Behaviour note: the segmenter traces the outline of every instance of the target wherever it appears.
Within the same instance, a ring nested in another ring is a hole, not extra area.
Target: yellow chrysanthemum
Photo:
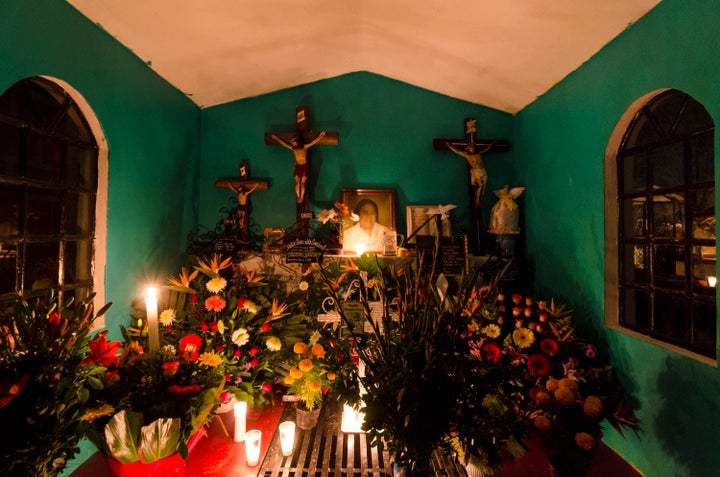
[[[293,379],[298,379],[303,376],[303,372],[297,368],[293,367],[294,368],[290,368],[289,373],[290,377],[291,375]]]
[[[312,354],[318,357],[319,358],[324,358],[325,356],[325,350],[323,346],[321,344],[317,343],[317,344],[313,345],[311,349]]]
[[[307,345],[303,342],[297,342],[293,347],[293,352],[297,354],[301,355],[307,352]]]
[[[310,359],[304,358],[306,359],[302,359],[299,363],[298,366],[301,371],[306,372],[310,371],[313,367],[313,363]]]
[[[217,354],[209,352],[201,353],[198,358],[198,362],[203,365],[210,367],[216,367],[222,364],[222,358]]]
[[[109,404],[104,404],[99,407],[95,408],[88,408],[80,419],[82,421],[87,421],[91,422],[98,418],[105,416],[110,415],[114,413],[114,407]]]
[[[513,331],[512,337],[513,341],[518,347],[522,348],[526,348],[531,346],[534,342],[535,338],[533,332],[527,328],[518,328]]]

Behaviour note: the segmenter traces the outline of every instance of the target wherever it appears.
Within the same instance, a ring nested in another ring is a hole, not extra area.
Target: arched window
[[[614,177],[606,175],[606,180],[615,182],[615,221],[617,229],[614,237],[606,236],[606,240],[614,240],[618,248],[610,253],[605,269],[615,267],[612,274],[616,278],[605,285],[614,289],[616,304],[605,304],[617,312],[616,325],[653,341],[716,360],[716,263],[714,165],[714,122],[704,107],[687,94],[677,90],[669,89],[653,96],[636,111],[624,133],[615,154]]]
[[[93,291],[94,243],[96,228],[96,197],[98,185],[98,145],[92,130],[78,104],[64,88],[46,78],[34,77],[19,81],[0,96],[0,302],[12,300],[18,295],[28,296],[45,295],[49,289],[55,289],[63,303],[71,297],[85,298]]]

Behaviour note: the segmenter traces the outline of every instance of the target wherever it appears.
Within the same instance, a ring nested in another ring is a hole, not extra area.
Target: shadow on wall
[[[686,472],[676,473],[669,477],[704,477],[718,474],[720,467],[720,453],[718,449],[720,422],[720,381],[717,369],[683,358],[668,357],[666,361],[665,370],[658,375],[657,388],[662,400],[655,422],[645,425],[654,425],[656,434],[665,452],[686,468]]]

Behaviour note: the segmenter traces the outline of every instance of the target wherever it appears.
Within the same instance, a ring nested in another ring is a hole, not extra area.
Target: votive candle
[[[235,421],[234,440],[236,442],[241,442],[245,440],[246,426],[247,402],[240,401],[234,404],[234,417]]]
[[[279,424],[279,428],[281,448],[283,456],[290,456],[293,451],[295,435],[295,423],[292,421],[285,421]]]

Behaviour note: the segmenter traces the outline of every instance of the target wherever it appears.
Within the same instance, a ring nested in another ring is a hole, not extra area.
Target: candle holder
[[[280,439],[282,454],[284,456],[289,456],[293,453],[295,434],[295,423],[292,421],[285,421],[280,423],[278,428],[279,430]]]
[[[258,465],[259,461],[261,442],[262,432],[259,430],[250,430],[245,433],[245,443],[247,463],[248,466],[251,467]]]

